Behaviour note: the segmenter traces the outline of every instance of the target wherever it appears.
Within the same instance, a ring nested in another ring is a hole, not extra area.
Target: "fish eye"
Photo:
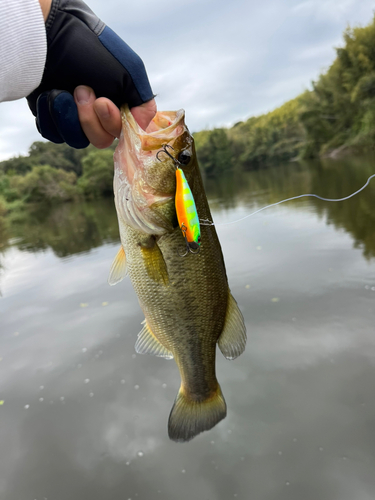
[[[185,151],[180,152],[178,156],[178,162],[182,164],[183,165],[188,165],[191,159],[191,155],[185,150]]]

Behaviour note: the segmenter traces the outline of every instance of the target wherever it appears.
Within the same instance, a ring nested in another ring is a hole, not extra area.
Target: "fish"
[[[210,430],[227,415],[226,403],[216,376],[216,344],[227,359],[234,360],[244,351],[246,342],[246,329],[243,316],[229,288],[222,250],[214,225],[200,225],[199,253],[183,253],[186,241],[176,215],[176,164],[182,171],[191,191],[199,219],[213,221],[198,164],[193,137],[185,125],[185,110],[158,112],[146,130],[141,129],[126,105],[121,108],[122,131],[114,156],[114,194],[120,234],[121,246],[112,264],[108,280],[110,285],[117,284],[128,274],[145,317],[135,345],[136,352],[175,360],[180,374],[181,384],[169,417],[168,432],[170,440],[186,443],[202,432]],[[164,154],[168,145],[169,154]]]

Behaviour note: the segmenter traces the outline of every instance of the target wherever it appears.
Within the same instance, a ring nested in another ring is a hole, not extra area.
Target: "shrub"
[[[113,172],[114,168],[113,155],[113,150],[101,150],[99,151],[92,151],[82,160],[83,170],[83,174],[78,182],[78,186],[87,197],[96,197],[112,195],[113,193]]]
[[[4,216],[6,214],[8,210],[6,200],[0,194],[0,217]]]
[[[78,197],[79,192],[76,186],[77,177],[75,173],[53,168],[47,165],[33,167],[35,168],[24,176],[13,176],[9,178],[10,188],[15,190],[21,198],[28,202],[57,202],[68,201]]]

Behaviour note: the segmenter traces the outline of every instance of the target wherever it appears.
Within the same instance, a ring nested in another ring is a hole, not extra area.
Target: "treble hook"
[[[190,253],[194,255],[199,254],[199,253],[201,249],[200,245],[195,251],[194,250],[190,245],[187,239],[186,235],[186,231],[187,229],[184,223],[181,226],[181,228],[185,241],[186,248],[185,253],[182,253],[178,252],[178,253],[180,257],[184,257],[188,255],[188,253]]]
[[[186,242],[186,248],[184,253],[182,253],[178,252],[179,256],[181,257],[185,257],[190,253],[194,255],[196,255],[200,253],[201,247],[198,247],[196,251],[195,251],[192,249],[186,239],[185,244]]]
[[[179,161],[168,152],[166,148],[169,148],[173,150],[174,152],[174,148],[171,145],[167,144],[165,144],[163,145],[161,150],[157,152],[156,157],[160,162],[163,161],[159,158],[159,154],[162,153],[164,153],[168,155],[173,161],[175,164],[176,168],[178,168],[178,166],[182,165]]]
[[[187,256],[189,252],[189,248],[187,244],[186,249],[187,250],[183,253],[182,254],[179,250],[178,253],[178,255],[181,257],[185,257]]]

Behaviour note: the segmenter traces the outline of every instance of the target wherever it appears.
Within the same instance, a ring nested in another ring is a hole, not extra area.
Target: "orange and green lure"
[[[176,187],[175,206],[179,225],[185,239],[186,247],[186,252],[179,255],[186,256],[189,252],[194,254],[199,253],[201,241],[200,229],[200,225],[194,198],[183,171],[179,166],[186,164],[179,161],[168,152],[167,148],[174,149],[171,145],[164,145],[162,150],[159,151],[156,156],[159,161],[161,161],[158,155],[163,152],[169,156],[174,162],[176,169]],[[190,157],[185,155],[184,157],[188,162]]]
[[[191,190],[183,172],[181,168],[176,168],[176,191],[175,204],[179,225],[184,235],[188,250],[192,253],[196,253],[199,252],[201,240],[199,220],[195,203]]]

